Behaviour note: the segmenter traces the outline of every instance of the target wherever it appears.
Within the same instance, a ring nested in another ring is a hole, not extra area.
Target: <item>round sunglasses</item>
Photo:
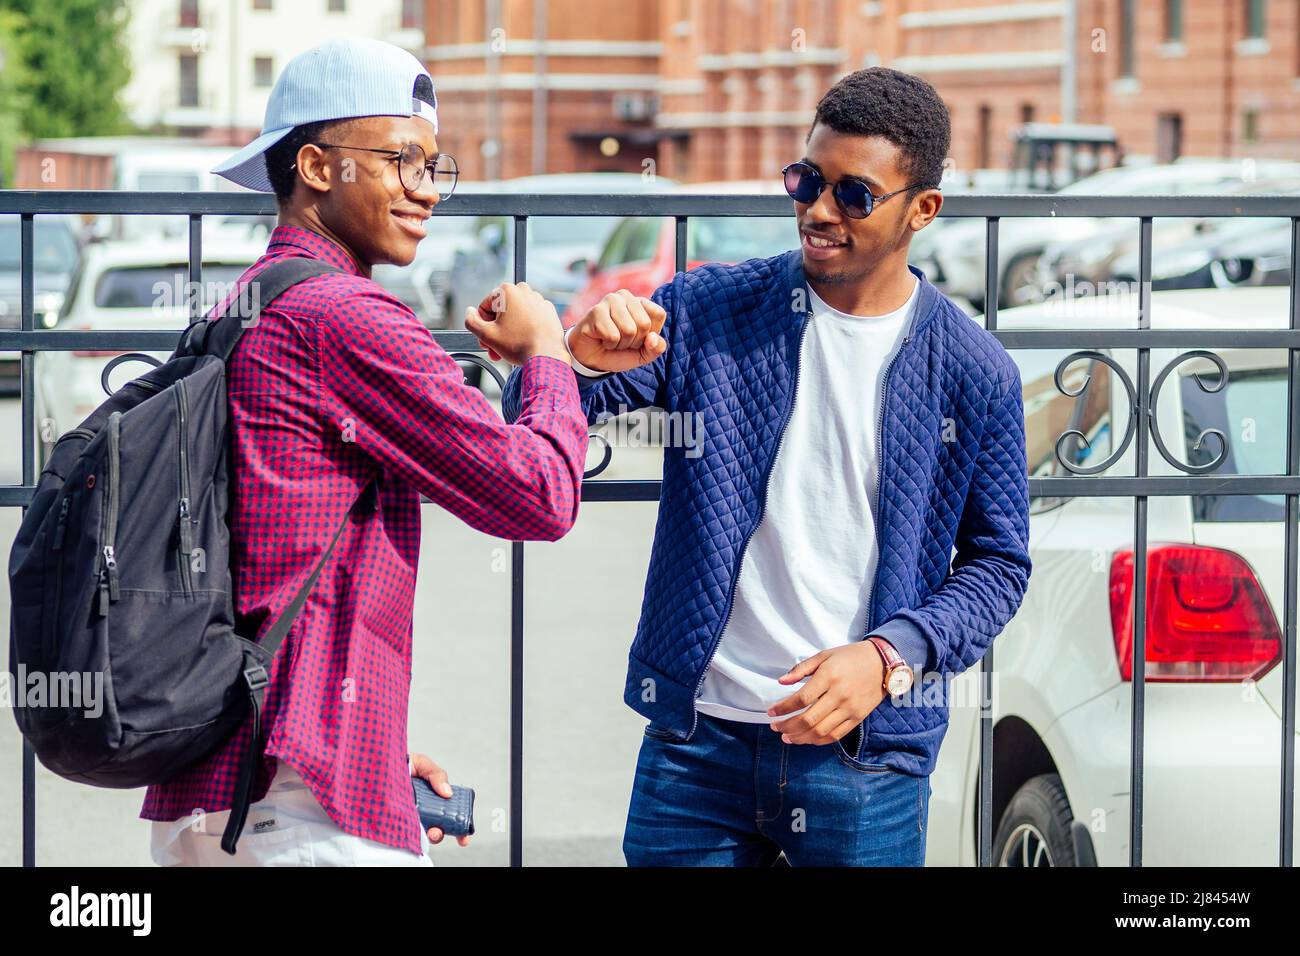
[[[832,193],[837,204],[844,214],[854,219],[864,219],[870,215],[876,205],[902,193],[917,187],[929,187],[925,182],[917,182],[881,196],[874,196],[865,182],[853,177],[845,177],[833,184]],[[803,204],[813,204],[829,184],[819,170],[808,163],[800,161],[786,166],[782,171],[786,192],[796,201]]]

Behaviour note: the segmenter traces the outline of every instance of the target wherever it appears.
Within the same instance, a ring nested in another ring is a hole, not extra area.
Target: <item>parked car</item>
[[[49,215],[33,217],[33,321],[36,329],[51,328],[56,324],[70,279],[81,255],[78,229],[73,218]],[[0,329],[16,330],[21,324],[20,216],[15,215],[0,216]],[[16,353],[0,353],[0,398],[18,396],[20,389],[20,355]]]
[[[1252,179],[1263,181],[1300,176],[1300,163],[1260,161],[1249,167],[1240,160],[1183,159],[1171,164],[1115,167],[1080,180],[1060,190],[1058,195],[1140,196],[1221,193],[1228,188],[1248,186]],[[999,229],[998,283],[1000,307],[1014,307],[1043,299],[1044,293],[1037,260],[1052,242],[1089,240],[1115,227],[1116,219],[1083,217],[1040,217],[1002,220]],[[967,218],[943,229],[934,239],[923,268],[936,284],[948,295],[963,298],[983,310],[985,274],[984,220]]]
[[[574,295],[587,281],[587,264],[595,259],[619,220],[614,217],[532,217],[528,222],[527,282],[564,313]],[[462,328],[465,308],[476,306],[494,287],[513,278],[513,220],[507,217],[480,217],[474,226],[478,241],[457,250],[452,267],[451,327]],[[660,193],[671,188],[676,182],[662,177],[650,178],[635,173],[580,173],[523,177],[497,183],[493,190],[515,194],[541,193],[614,194]]]
[[[619,223],[588,270],[588,284],[573,299],[563,318],[565,326],[573,324],[610,292],[625,288],[636,295],[648,297],[661,285],[671,279],[676,269],[676,245],[675,220],[671,217],[628,217]],[[733,263],[756,257],[769,257],[799,246],[799,237],[793,211],[789,215],[777,217],[693,217],[688,220],[686,259],[687,270],[709,262]],[[786,194],[781,181],[760,180],[694,184],[677,188],[674,192],[698,194]]]
[[[1147,865],[1276,865],[1278,848],[1284,576],[1284,507],[1281,495],[1207,495],[1149,498],[1143,857]],[[993,797],[994,859],[1006,866],[1128,865],[1134,502],[1118,497],[1038,498],[1031,502],[1030,551],[1034,569],[1023,605],[994,645],[996,666]],[[1218,370],[1204,358],[1177,364],[1159,394],[1153,421],[1171,454],[1190,464],[1210,464],[1222,448],[1206,428],[1229,435],[1230,453],[1214,474],[1284,475],[1287,424],[1286,349],[1216,349],[1230,370],[1226,388],[1204,391],[1192,373],[1213,388]],[[1088,437],[1064,442],[1063,455],[1077,465],[1098,465],[1118,447],[1132,413],[1122,381],[1102,362],[1077,361],[1062,376],[1075,398],[1056,390],[1053,371],[1071,349],[1013,350],[1022,375],[1028,463],[1032,476],[1069,476],[1053,455],[1058,437],[1072,427]],[[975,667],[950,684],[951,720],[932,780],[927,864],[974,864],[976,857],[979,734],[978,671]],[[1254,288],[1158,292],[1151,297],[1151,327],[1157,329],[1286,328],[1288,289]],[[1134,309],[1107,296],[1046,303],[999,312],[1001,330],[1053,327],[1132,328]],[[1150,351],[1151,381],[1183,350],[1158,348]],[[1136,382],[1134,349],[1103,350]],[[1152,476],[1180,475],[1151,444],[1148,460]],[[1104,475],[1133,475],[1135,442]]]
[[[1153,289],[1228,287],[1248,280],[1248,270],[1233,256],[1237,243],[1290,226],[1288,219],[1245,217],[1233,218],[1161,217],[1153,219],[1151,275]],[[1094,294],[1097,287],[1109,283],[1134,283],[1139,275],[1139,232],[1136,220],[1112,220],[1096,235],[1080,240],[1056,242],[1048,246],[1039,260],[1041,289],[1056,286],[1073,294]],[[1279,180],[1256,181],[1235,186],[1228,194],[1294,195],[1300,192],[1300,178],[1293,177]]]
[[[69,287],[66,304],[55,328],[70,330],[182,330],[188,322],[188,242],[169,240],[150,242],[105,242],[89,244]],[[116,350],[41,351],[36,357],[34,377],[39,438],[46,454],[60,435],[81,423],[107,397],[101,385],[101,373],[113,357],[124,353]],[[204,311],[229,290],[237,278],[266,251],[261,243],[203,243],[202,296]],[[115,388],[148,370],[143,363],[127,361],[111,372],[110,386]],[[171,352],[146,353],[164,362]]]

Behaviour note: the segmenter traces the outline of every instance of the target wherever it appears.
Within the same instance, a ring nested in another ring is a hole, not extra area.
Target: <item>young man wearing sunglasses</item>
[[[376,482],[374,506],[353,514],[271,666],[263,713],[267,744],[255,772],[251,809],[233,857],[220,848],[252,722],[211,755],[147,794],[142,816],[153,821],[153,859],[164,865],[428,865],[427,846],[444,835],[421,827],[410,777],[424,777],[443,797],[451,795],[445,771],[407,746],[413,603],[420,539],[421,493],[478,530],[509,539],[553,540],[567,533],[576,518],[587,438],[586,424],[555,309],[524,284],[502,286],[468,325],[494,352],[521,366],[522,414],[507,425],[407,306],[370,279],[374,263],[410,264],[434,206],[455,188],[456,163],[438,151],[436,99],[430,75],[411,53],[380,41],[355,39],[329,42],[288,62],[271,94],[262,135],[215,170],[233,182],[277,196],[280,217],[265,254],[239,280],[254,283],[264,267],[294,256],[322,262],[336,270],[292,286],[245,329],[228,366],[232,467],[232,569],[238,629],[250,638],[263,633],[294,596],[365,487]]]
[[[589,422],[647,406],[698,416],[705,434],[693,449],[666,447],[659,513],[639,626],[630,653],[625,700],[650,721],[640,750],[624,839],[624,854],[631,865],[767,865],[783,854],[793,865],[922,865],[931,774],[947,724],[946,679],[974,665],[1018,608],[1029,578],[1027,477],[1019,373],[1002,346],[907,264],[910,237],[932,221],[942,205],[939,183],[950,139],[948,110],[923,79],[875,67],[849,75],[822,97],[802,156],[784,170],[802,248],[770,259],[701,267],[665,283],[652,297],[667,311],[662,330],[626,314],[613,297],[566,333]],[[512,376],[504,405],[510,419],[523,376]]]

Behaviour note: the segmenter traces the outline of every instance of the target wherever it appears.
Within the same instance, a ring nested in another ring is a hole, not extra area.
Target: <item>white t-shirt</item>
[[[777,679],[804,658],[865,638],[868,602],[879,558],[874,509],[878,466],[877,454],[882,374],[898,350],[918,298],[919,282],[904,305],[885,316],[854,316],[832,309],[809,289],[813,312],[802,341],[796,399],[771,474],[765,511],[743,555],[731,613],[695,704],[700,713],[747,722],[770,722],[766,709],[795,691],[799,685],[781,685]]]

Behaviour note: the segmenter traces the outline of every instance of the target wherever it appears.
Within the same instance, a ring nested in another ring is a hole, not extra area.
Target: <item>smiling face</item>
[[[403,188],[396,158],[369,149],[398,151],[408,143],[417,143],[431,162],[438,150],[431,123],[419,117],[373,116],[357,118],[339,125],[319,140],[337,146],[363,147],[359,149],[325,148],[309,145],[298,151],[301,184],[309,188],[295,190],[294,202],[311,202],[321,225],[351,253],[366,273],[373,264],[390,263],[404,267],[414,259],[418,243],[426,236],[425,222],[439,199],[431,177],[427,177],[416,193]]]
[[[877,204],[865,219],[855,219],[842,212],[833,195],[833,184],[845,176],[863,180],[877,197],[911,185],[902,168],[900,148],[884,137],[842,134],[818,122],[813,128],[807,142],[805,160],[819,170],[828,185],[813,203],[795,203],[797,221],[801,237],[804,271],[811,282],[822,284],[847,284],[864,282],[883,267],[897,267],[905,262],[911,234],[932,220],[938,211],[937,190],[921,190],[913,195],[903,192]]]

